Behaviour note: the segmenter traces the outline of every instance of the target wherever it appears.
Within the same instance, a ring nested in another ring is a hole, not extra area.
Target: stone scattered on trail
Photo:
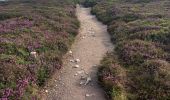
[[[77,76],[78,74],[77,73],[73,76]]]
[[[78,62],[76,63],[80,62],[80,59],[75,59],[75,62]]]
[[[93,65],[93,67],[97,67],[97,65]]]
[[[89,97],[96,95],[94,94],[88,94],[88,93],[84,96]]]
[[[76,72],[79,74],[83,74],[85,72],[82,70]]]
[[[69,53],[70,54],[74,53],[70,50]]]
[[[74,60],[70,60],[70,62],[74,62]]]
[[[81,76],[81,80],[85,80],[87,77],[85,76]]]
[[[46,93],[48,93],[48,90],[45,90]]]
[[[85,84],[86,85],[90,82],[92,81],[91,77],[87,77]]]
[[[82,81],[81,80],[80,85],[83,85],[85,83]]]
[[[86,37],[84,36],[81,38],[84,39]]]
[[[89,94],[84,95],[87,97],[88,97],[91,95]]]
[[[75,65],[74,68],[79,68],[80,66],[79,65]]]

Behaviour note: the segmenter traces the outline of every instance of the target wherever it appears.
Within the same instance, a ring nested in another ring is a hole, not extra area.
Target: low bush
[[[131,84],[133,84],[133,86],[131,92],[136,95],[137,98],[135,99],[153,99],[160,100],[160,99],[164,100],[168,100],[170,96],[169,94],[170,92],[170,71],[169,66],[170,66],[168,62],[161,60],[147,60],[146,62],[139,67],[137,68],[133,68],[136,70],[130,70],[132,71],[128,74],[132,73],[131,74],[130,76],[133,81]]]
[[[127,98],[126,90],[125,88],[125,84],[127,79],[126,78],[126,73],[125,69],[120,66],[116,60],[114,60],[113,56],[109,56],[112,54],[110,54],[106,57],[105,57],[101,63],[101,65],[98,73],[100,84],[104,87],[107,92],[107,93],[112,100],[126,100]]]
[[[135,40],[133,41],[128,41],[128,42],[126,41],[121,43],[117,45],[116,49],[115,49],[119,56],[119,57],[122,61],[124,63],[128,65],[139,65],[145,61],[145,60],[150,59],[156,59],[158,58],[163,59],[167,56],[165,54],[161,48],[156,48],[158,47],[154,46],[154,43],[147,42],[139,40]]]

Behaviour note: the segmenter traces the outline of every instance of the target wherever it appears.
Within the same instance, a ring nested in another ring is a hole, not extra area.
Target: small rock
[[[35,58],[37,57],[37,52],[32,52],[29,54]]]
[[[83,85],[85,83],[82,81],[81,80],[80,85]]]
[[[92,96],[89,94],[84,95],[87,97],[88,97]]]
[[[82,69],[81,71],[77,71],[78,75],[79,74],[85,73],[84,72]]]
[[[70,50],[69,53],[70,54],[74,53]]]
[[[48,93],[48,90],[45,90],[46,93]]]
[[[73,76],[77,76],[78,74],[77,73]]]
[[[94,65],[94,67],[97,67],[97,65]]]
[[[74,68],[79,68],[80,66],[79,65],[75,65]]]
[[[57,84],[56,87],[58,86]]]
[[[95,94],[88,94],[88,93],[85,95],[86,97],[95,96]]]
[[[91,83],[92,78],[91,80],[91,77],[87,77],[85,84],[86,86],[90,81]]]
[[[80,62],[80,59],[75,59],[75,62],[78,62],[76,63]]]
[[[81,80],[85,80],[87,77],[85,76],[81,76]]]
[[[84,39],[85,37],[86,36],[81,37]]]

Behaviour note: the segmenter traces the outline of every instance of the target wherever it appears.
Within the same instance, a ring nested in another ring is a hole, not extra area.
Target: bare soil
[[[111,51],[113,48],[113,46],[110,40],[109,34],[107,32],[107,26],[104,25],[97,20],[90,12],[91,8],[85,8],[81,6],[77,5],[77,16],[81,24],[80,31],[79,29],[79,34],[76,38],[75,42],[70,50],[74,53],[69,53],[65,55],[63,68],[58,72],[56,72],[56,73],[46,86],[44,91],[46,92],[47,96],[46,100],[105,100],[105,94],[102,90],[97,81],[97,73],[98,67],[97,67],[102,59],[106,53]],[[90,79],[91,77],[91,81],[88,84],[84,85],[87,80],[87,78]],[[80,59],[80,62],[72,62],[76,59]],[[78,68],[74,68],[75,65],[79,65]]]

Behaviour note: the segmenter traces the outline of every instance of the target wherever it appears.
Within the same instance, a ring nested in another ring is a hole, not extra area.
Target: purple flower
[[[4,21],[0,23],[0,33],[6,33],[13,32],[17,30],[22,30],[26,28],[31,28],[33,25],[34,24],[33,21],[29,21],[28,19],[12,19],[10,20]]]

